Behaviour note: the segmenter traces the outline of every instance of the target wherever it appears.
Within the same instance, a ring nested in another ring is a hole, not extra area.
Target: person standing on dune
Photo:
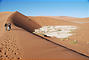
[[[7,24],[6,22],[5,27],[6,32],[7,30],[10,31],[11,29],[11,24],[9,23]]]
[[[7,22],[5,25],[5,29],[7,32]]]
[[[8,31],[12,30],[11,29],[11,23],[8,23]]]

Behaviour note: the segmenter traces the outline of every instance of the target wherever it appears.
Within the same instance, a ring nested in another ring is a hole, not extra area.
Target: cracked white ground
[[[66,26],[62,25],[64,26],[44,26],[41,28],[37,29],[36,28],[34,33],[38,34],[45,35],[52,37],[61,38],[68,38],[68,37],[73,35],[73,33],[72,32],[76,29],[78,28],[75,26],[68,26],[70,25]]]

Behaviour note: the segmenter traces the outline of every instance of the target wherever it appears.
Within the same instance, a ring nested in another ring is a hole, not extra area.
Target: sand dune
[[[57,39],[54,39],[54,38],[47,38],[47,37],[42,38],[44,36],[40,37],[36,35],[31,33],[32,32],[34,31],[34,29],[40,28],[41,26],[44,26],[44,25],[65,25],[66,24],[66,25],[69,25],[70,24],[71,25],[81,26],[81,24],[77,24],[77,23],[70,23],[71,22],[63,21],[63,20],[58,21],[58,20],[52,18],[49,18],[47,17],[46,19],[45,17],[39,18],[39,17],[27,17],[27,16],[25,16],[20,13],[16,11],[16,12],[12,12],[11,14],[8,15],[4,15],[0,17],[0,53],[1,55],[0,55],[0,58],[1,60],[10,60],[11,59],[11,60],[20,60],[20,59],[23,59],[23,60],[45,60],[46,59],[46,60],[65,60],[68,59],[68,60],[78,60],[79,59],[79,60],[89,60],[89,58],[81,55],[72,51],[61,46],[60,46],[54,43],[53,42],[56,42],[57,43],[58,42],[59,43],[57,40]],[[4,24],[9,22],[12,23],[12,30],[11,31],[5,31]],[[46,40],[49,39],[50,41]],[[53,41],[53,42],[50,42],[50,41]],[[45,40],[44,38],[46,38]],[[67,45],[66,47],[68,47]],[[70,49],[71,47],[69,47]],[[53,40],[52,39],[53,39]],[[54,40],[54,41],[53,40]],[[61,43],[61,42],[60,42]],[[64,45],[64,44],[63,44]],[[85,52],[84,53],[85,53]]]
[[[41,26],[27,17],[28,16],[25,16],[20,13],[16,11],[16,12],[13,13],[8,19],[8,21],[12,21],[14,24],[27,30],[31,32],[33,32],[35,28],[36,29],[41,27]]]
[[[88,31],[89,31],[89,29],[88,26],[89,24],[88,23],[82,23],[81,25],[80,23],[76,23],[71,21],[84,21],[85,22],[88,21],[88,18],[79,18],[76,20],[70,18],[71,20],[67,20],[65,19],[65,20],[62,20],[62,19],[56,19],[56,18],[53,18],[52,17],[50,18],[50,17],[33,17],[32,19],[41,25],[41,26],[45,26],[45,25],[74,25],[74,26],[77,26],[79,28],[75,31],[75,35],[72,36],[71,37],[69,37],[69,40],[64,40],[64,41],[62,41],[60,39],[56,39],[56,38],[47,38],[48,39],[56,43],[63,45],[63,46],[65,46],[79,52],[82,53],[86,55],[89,56],[89,52],[88,52],[89,49],[88,49],[88,41],[89,41],[88,39],[89,39],[88,35],[89,35]],[[78,44],[71,44],[71,43],[73,40],[77,40],[79,42]],[[49,22],[47,23],[47,22]],[[86,36],[85,36],[86,35]],[[46,38],[46,37],[45,37]],[[82,46],[83,45],[83,46]]]

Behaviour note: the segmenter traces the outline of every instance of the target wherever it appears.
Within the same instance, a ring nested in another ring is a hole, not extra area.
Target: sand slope
[[[16,12],[13,13],[8,19],[8,21],[10,21],[14,23],[14,24],[27,30],[31,32],[35,31],[33,30],[38,28],[42,27],[41,26],[27,17],[28,16],[25,16],[20,13],[16,11]]]
[[[49,38],[43,37],[50,40],[58,44],[60,44],[74,50],[81,53],[86,55],[89,56],[89,49],[88,47],[89,43],[88,45],[89,39],[88,35],[89,36],[88,30],[89,32],[89,27],[88,29],[89,23],[77,23],[72,21],[76,21],[81,22],[79,21],[84,22],[88,22],[88,18],[75,18],[71,19],[70,17],[70,20],[65,19],[65,20],[58,18],[60,19],[58,19],[51,17],[33,17],[31,18],[42,26],[49,25],[71,25],[76,26],[79,28],[75,31],[75,35],[74,35],[68,38],[70,39],[62,41],[59,39],[53,38]],[[70,43],[74,40],[77,40],[78,42],[78,44],[74,44]],[[68,17],[68,19],[69,19],[69,18]],[[77,20],[74,20],[75,19]],[[47,24],[47,22],[48,22],[48,23]]]
[[[33,30],[40,27],[48,23],[44,19],[43,22],[45,23],[41,23],[43,21],[38,21],[40,22],[38,25],[35,21],[34,23],[34,19],[31,20],[32,17],[29,18],[25,16],[18,12],[14,12],[9,15],[1,16],[0,19],[0,55],[1,53],[0,59],[3,60],[3,59],[6,60],[21,60],[19,59],[28,60],[46,60],[44,59],[49,60],[67,60],[65,59],[72,60],[89,60],[88,58],[79,54],[69,50],[53,43],[35,35],[31,33],[29,33],[35,31]],[[12,23],[12,30],[10,31],[5,31],[4,24],[9,22]],[[49,25],[52,25],[52,22],[53,24],[54,25],[59,23],[53,23],[54,21],[50,19]],[[66,24],[68,24],[67,22]],[[71,22],[70,24],[72,24]],[[76,23],[75,25],[77,25]],[[28,32],[29,30],[30,32]],[[62,21],[61,22],[62,24]]]

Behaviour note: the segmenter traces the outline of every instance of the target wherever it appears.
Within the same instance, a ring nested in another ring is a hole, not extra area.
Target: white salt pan
[[[71,32],[76,29],[78,28],[75,26],[43,26],[43,27],[39,29],[35,29],[35,33],[37,33],[45,35],[52,37],[61,38],[69,38],[67,37],[72,36],[72,33]]]

